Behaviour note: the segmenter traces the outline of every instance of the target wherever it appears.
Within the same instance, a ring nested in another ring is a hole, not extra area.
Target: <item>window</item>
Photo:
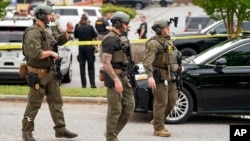
[[[54,9],[54,13],[58,13],[62,16],[78,16],[79,15],[77,11],[77,9]]]
[[[1,38],[0,42],[6,43],[10,42],[14,43],[12,42],[22,42],[23,35],[21,32],[20,34],[16,33],[12,34],[12,33],[5,32],[1,32],[0,35],[0,40]]]
[[[224,23],[222,22],[219,26],[215,27],[215,29],[216,33],[221,34],[227,34],[227,31]]]
[[[228,52],[222,56],[221,57],[221,58],[225,58],[227,61],[227,66],[250,66],[250,43],[243,45],[238,48],[235,49],[229,52]]]
[[[96,11],[94,10],[88,9],[84,9],[82,10],[88,14],[88,16],[97,16]]]

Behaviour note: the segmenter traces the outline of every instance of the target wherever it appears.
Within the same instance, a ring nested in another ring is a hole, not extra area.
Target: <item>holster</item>
[[[27,70],[27,64],[25,63],[21,63],[19,69],[19,74],[20,78],[25,78],[25,77]]]
[[[162,82],[161,79],[160,69],[156,68],[158,69],[154,69],[153,73],[153,77],[155,81],[156,84],[158,84]]]
[[[28,71],[27,76],[27,80],[28,86],[32,87],[38,90],[40,87],[40,80],[38,76],[38,74],[30,73]]]
[[[107,73],[105,74],[104,85],[109,88],[113,88],[115,86],[114,82],[108,74]]]
[[[105,79],[106,73],[103,67],[100,67],[99,72],[99,79],[100,81],[104,81]]]

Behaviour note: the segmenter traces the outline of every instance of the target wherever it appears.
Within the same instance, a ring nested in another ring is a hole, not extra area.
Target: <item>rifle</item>
[[[127,70],[127,72],[126,72],[130,83],[132,87],[132,88],[136,88],[137,86],[136,80],[135,78],[135,74],[139,73],[138,72],[139,67],[136,65],[135,64],[132,58],[132,54],[131,45],[129,42],[127,46],[124,44],[122,44],[122,48],[125,53],[128,57],[129,59],[128,63],[125,63],[128,65]]]
[[[56,76],[59,82],[59,84],[60,86],[63,78],[60,67],[61,67],[62,58],[60,57],[59,59],[55,61],[54,66],[54,71],[56,72]],[[53,52],[54,50],[57,54],[58,52],[58,46],[59,45],[55,44],[53,46]]]
[[[176,80],[176,84],[177,88],[179,94],[181,89],[182,90],[183,85],[182,78],[182,72],[181,74],[182,65],[181,67],[182,61],[182,55],[179,51],[177,54],[177,58],[178,66],[179,66],[175,75],[176,77],[176,79],[175,82]]]

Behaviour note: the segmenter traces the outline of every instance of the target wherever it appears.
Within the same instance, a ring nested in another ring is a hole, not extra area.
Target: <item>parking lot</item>
[[[135,113],[119,136],[121,141],[191,141],[229,141],[229,125],[234,124],[248,124],[250,120],[236,118],[212,116],[192,116],[189,121],[184,124],[170,125],[166,125],[167,129],[172,133],[172,136],[168,138],[157,137],[152,135],[153,130],[152,126],[149,122],[152,117],[152,113],[145,114]],[[64,111],[67,128],[78,133],[78,137],[71,140],[78,141],[105,141],[103,134],[105,130],[106,114],[106,104],[76,103],[64,103]],[[21,141],[21,123],[26,103],[20,102],[8,102],[0,101],[0,139],[3,141]],[[48,105],[44,102],[39,112],[35,121],[35,130],[33,133],[37,141],[65,141],[65,139],[57,139],[54,137],[54,133],[52,120],[49,114]]]

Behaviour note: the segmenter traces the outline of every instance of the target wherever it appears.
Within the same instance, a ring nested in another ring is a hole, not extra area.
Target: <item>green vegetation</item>
[[[222,0],[224,1],[218,0],[192,0],[192,3],[195,5],[202,7],[207,14],[212,18],[216,20],[223,20],[227,28],[229,35],[232,35],[228,37],[230,38],[239,35],[239,33],[244,32],[241,28],[242,21],[246,20],[249,21],[250,21],[250,9],[249,11],[250,4],[250,0]],[[237,23],[235,25],[234,21],[235,17],[237,19]]]
[[[106,97],[106,89],[105,87],[103,88],[98,88],[94,89],[90,88],[61,88],[61,91],[63,96],[78,97]],[[12,85],[0,85],[0,95],[27,95],[29,90],[29,88],[28,86]]]
[[[0,18],[4,17],[5,16],[7,11],[6,12],[5,8],[8,7],[11,2],[11,0],[1,0],[0,3]]]
[[[133,19],[136,15],[136,10],[132,8],[123,7],[121,6],[117,6],[110,4],[103,4],[101,7],[102,12],[105,13],[113,13],[117,11],[122,11],[128,14],[129,16],[130,14],[130,18]]]

